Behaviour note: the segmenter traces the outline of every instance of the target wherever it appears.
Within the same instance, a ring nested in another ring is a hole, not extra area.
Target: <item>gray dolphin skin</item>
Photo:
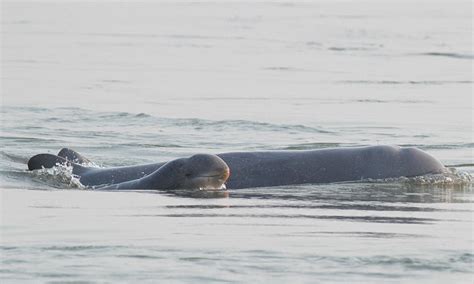
[[[82,164],[91,164],[92,162],[88,159],[83,156],[77,152],[71,149],[67,148],[63,148],[59,151],[58,156],[61,157],[65,158],[68,160],[75,163]]]
[[[392,146],[368,146],[364,147],[336,148],[320,149],[316,150],[241,152],[217,154],[230,168],[230,176],[225,184],[228,189],[234,189],[277,186],[313,183],[325,183],[349,181],[355,181],[363,179],[377,179],[420,176],[425,174],[440,173],[445,172],[445,168],[438,160],[427,153],[417,148]],[[166,167],[173,168],[166,162],[134,166],[107,168],[96,168],[86,167],[70,162],[72,157],[63,157],[47,154],[40,154],[31,158],[28,164],[30,170],[51,167],[58,163],[68,162],[73,165],[73,173],[80,177],[80,182],[86,186],[111,185],[110,188],[138,188],[146,185],[147,188],[155,186],[151,181],[167,175],[165,171]],[[201,171],[209,171],[205,168],[210,165],[197,163],[190,166],[201,167]],[[72,154],[74,150],[63,151]],[[159,172],[163,166],[163,173]]]

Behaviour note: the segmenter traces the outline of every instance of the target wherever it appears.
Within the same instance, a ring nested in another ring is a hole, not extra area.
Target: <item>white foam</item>
[[[445,172],[437,174],[429,174],[421,176],[409,177],[388,178],[384,179],[369,179],[363,180],[363,182],[384,183],[400,183],[408,185],[419,186],[441,186],[454,187],[459,186],[474,185],[474,177],[470,174],[466,172],[460,171],[454,168],[448,168]]]
[[[51,168],[45,168],[35,171],[31,172],[34,178],[46,183],[50,186],[58,188],[66,188],[83,189],[87,188],[79,182],[79,177],[72,173],[73,168],[64,164],[58,164]]]

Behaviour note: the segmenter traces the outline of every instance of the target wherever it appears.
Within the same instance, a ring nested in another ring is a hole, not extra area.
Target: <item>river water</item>
[[[1,199],[1,283],[183,283],[235,282],[358,283],[473,283],[473,178],[472,3],[468,1],[320,1],[308,2],[115,2],[111,1],[69,2],[2,2],[1,61],[1,152],[0,169]],[[451,167],[450,174],[408,179],[229,190],[228,196],[147,191],[103,192],[83,188],[66,168],[26,172],[26,160],[39,152],[54,153],[66,146],[77,150],[102,167],[158,162],[199,153],[265,150],[295,150],[389,144],[420,147]]]

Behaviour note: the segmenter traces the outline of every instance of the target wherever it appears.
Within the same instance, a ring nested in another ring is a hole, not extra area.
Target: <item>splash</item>
[[[447,168],[445,172],[437,174],[429,174],[421,176],[409,177],[388,178],[384,179],[371,179],[363,180],[363,182],[382,183],[398,183],[410,186],[424,186],[447,187],[453,187],[451,188],[471,186],[474,184],[474,177],[470,174],[466,172],[458,170],[454,168]]]
[[[460,171],[454,168],[447,168],[446,172],[439,174],[428,174],[428,175],[406,178],[405,183],[411,185],[425,185],[448,186],[460,186],[469,185],[474,182],[474,177],[470,175],[470,174],[466,172]]]
[[[31,172],[34,178],[52,187],[59,188],[63,189],[63,188],[86,189],[86,187],[79,182],[79,177],[72,173],[73,167],[63,164],[58,163],[55,167],[49,168],[45,168]]]
[[[104,168],[104,167],[99,165],[94,162],[90,161],[86,161],[88,162],[78,163],[76,164],[78,164],[85,167],[92,168]]]
[[[203,191],[211,191],[226,190],[226,186],[227,185],[223,184],[218,188],[209,188],[201,187],[203,188],[198,188],[198,190]]]

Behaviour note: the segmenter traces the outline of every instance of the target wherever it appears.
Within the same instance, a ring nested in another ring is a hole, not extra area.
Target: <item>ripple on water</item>
[[[428,56],[440,57],[444,57],[458,59],[465,59],[470,60],[474,59],[474,55],[470,54],[457,53],[453,52],[426,52],[422,53],[419,53],[419,55]]]

